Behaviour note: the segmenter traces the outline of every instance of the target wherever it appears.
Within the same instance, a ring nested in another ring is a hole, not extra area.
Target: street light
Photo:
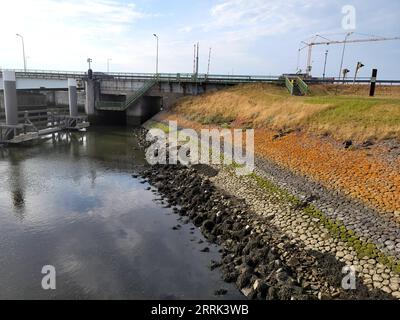
[[[355,73],[354,76],[353,85],[355,84],[357,76],[359,69],[360,69],[365,66],[364,65],[364,64],[358,61],[356,67]]]
[[[157,34],[153,34],[153,35],[156,39],[157,44],[156,59],[156,74],[158,77],[158,67],[159,51],[159,39]]]
[[[344,68],[342,72],[343,74],[343,83],[344,83],[346,76],[350,71],[349,69],[345,68],[345,70]]]
[[[24,40],[23,36],[17,33],[16,36],[20,37],[22,42],[23,59],[24,69],[25,73],[26,71],[26,64],[25,49]]]
[[[323,79],[325,79],[326,64],[327,62],[328,50],[326,50],[325,53],[324,67],[323,72]]]
[[[340,79],[340,78],[342,71],[344,56],[346,44],[347,38],[354,32],[351,32],[347,33],[344,40],[342,53],[341,62],[339,73],[339,81]]]
[[[89,71],[91,69],[91,65],[92,59],[91,58],[87,58],[88,65],[89,67]]]
[[[109,62],[113,60],[110,58],[108,58],[107,61],[107,73],[109,73]]]

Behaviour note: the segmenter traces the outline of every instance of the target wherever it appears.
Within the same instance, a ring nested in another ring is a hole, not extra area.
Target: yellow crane
[[[324,36],[316,34],[311,42],[301,41],[301,44],[304,44],[304,46],[298,49],[298,55],[297,70],[299,70],[299,61],[300,53],[303,49],[308,48],[307,60],[307,64],[306,71],[307,75],[310,75],[312,67],[312,61],[311,59],[313,46],[320,45],[324,45],[343,44],[343,47],[341,60],[341,64],[339,72],[339,79],[342,71],[343,63],[345,48],[347,43],[353,43],[372,42],[394,40],[400,40],[400,37],[383,37],[379,36],[365,35],[371,38],[361,39],[347,39],[355,32],[346,33],[344,40],[330,40]],[[317,37],[323,39],[323,41],[316,41]]]

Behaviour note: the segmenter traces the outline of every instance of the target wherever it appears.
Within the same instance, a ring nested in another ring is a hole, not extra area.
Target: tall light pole
[[[25,73],[26,71],[26,63],[25,50],[24,39],[22,35],[18,34],[15,35],[19,37],[20,37],[22,42],[23,59],[24,69]]]
[[[209,51],[208,63],[207,72],[207,78],[209,75],[210,69],[211,55],[212,48],[210,46]]]
[[[156,74],[158,77],[158,68],[159,52],[159,39],[157,34],[153,34],[153,35],[156,39],[157,46],[156,49]]]
[[[326,50],[325,53],[324,67],[323,72],[323,79],[325,79],[326,64],[327,62],[328,50]]]
[[[365,65],[359,61],[358,60],[356,67],[353,81],[353,85],[355,84],[357,76],[359,69],[360,69]]]
[[[346,42],[348,38],[353,32],[348,32],[350,33],[347,33],[344,40],[342,53],[341,62],[339,73],[339,81],[340,79],[340,78],[342,71],[344,56],[346,44]]]
[[[107,73],[109,73],[109,64],[112,59],[111,58],[107,58]]]
[[[89,71],[91,68],[91,64],[93,60],[91,58],[87,58],[87,60]]]

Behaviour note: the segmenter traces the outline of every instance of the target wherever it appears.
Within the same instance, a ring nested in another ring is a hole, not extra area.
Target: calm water
[[[212,245],[210,254],[199,252],[206,245],[197,243],[202,237],[197,229],[192,231],[193,224],[183,225],[181,230],[175,231],[171,228],[177,224],[177,215],[173,214],[171,209],[163,208],[153,193],[144,189],[148,186],[131,177],[138,165],[144,165],[144,159],[129,131],[121,128],[98,128],[85,133],[59,134],[32,146],[0,149],[0,299],[14,298],[41,299],[58,298],[85,299],[214,299],[214,289],[227,288],[229,293],[222,298],[242,298],[234,287],[223,282],[219,270],[209,271],[210,259],[218,259],[218,248]],[[56,290],[42,290],[41,285],[42,277],[41,270],[44,265],[53,265],[57,271]]]

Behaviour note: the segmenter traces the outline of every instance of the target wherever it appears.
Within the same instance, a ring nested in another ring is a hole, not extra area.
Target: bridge
[[[42,101],[35,104],[34,112],[47,107],[65,107],[69,106],[68,81],[72,79],[76,80],[77,96],[77,104],[81,113],[86,113],[91,123],[113,120],[133,125],[137,125],[162,109],[167,108],[182,96],[199,94],[209,91],[214,91],[228,86],[245,83],[274,83],[285,85],[291,94],[304,94],[307,90],[307,84],[318,83],[352,83],[355,79],[315,78],[304,75],[302,80],[298,75],[283,75],[279,76],[267,75],[231,75],[180,73],[126,73],[116,72],[108,73],[88,71],[84,72],[40,70],[14,70],[16,79],[16,86],[20,111],[29,109],[29,101]],[[378,79],[377,84],[400,84],[400,80]],[[369,83],[372,79],[358,77],[355,83]],[[2,95],[3,87],[3,72],[0,72],[0,96]],[[2,116],[3,99],[0,97],[0,120]],[[41,105],[41,109],[36,105]]]

